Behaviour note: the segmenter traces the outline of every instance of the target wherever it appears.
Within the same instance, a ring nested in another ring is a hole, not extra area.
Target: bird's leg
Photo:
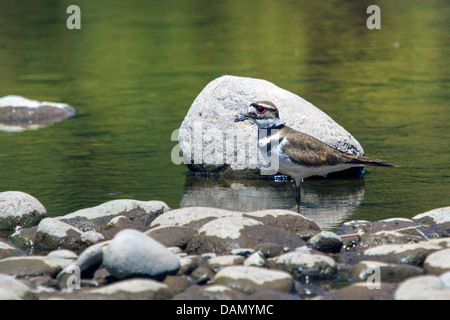
[[[300,197],[301,199],[300,190],[300,186],[301,178],[299,181],[295,180],[296,194],[296,212],[299,213],[300,213]]]

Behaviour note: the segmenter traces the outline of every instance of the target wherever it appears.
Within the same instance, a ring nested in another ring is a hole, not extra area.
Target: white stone
[[[201,227],[198,231],[199,235],[203,233],[206,236],[212,236],[224,239],[237,239],[241,237],[241,231],[246,227],[264,225],[264,224],[258,221],[249,218],[237,217],[228,217],[224,218],[216,219],[208,223]]]
[[[252,102],[263,100],[270,100],[278,107],[281,121],[297,130],[311,135],[340,150],[361,155],[364,151],[356,139],[334,120],[312,104],[299,96],[275,85],[266,80],[226,75],[211,81],[201,92],[194,101],[181,125],[179,133],[179,141],[185,163],[189,163],[198,159],[209,165],[213,165],[218,163],[217,153],[225,155],[221,158],[234,170],[238,170],[258,168],[265,162],[258,160],[258,152],[257,147],[250,147],[250,152],[241,159],[236,147],[230,142],[230,147],[224,146],[224,140],[230,140],[236,136],[244,141],[251,139],[256,140],[247,142],[256,144],[257,128],[249,123],[233,122],[237,115],[245,113]],[[202,131],[198,134],[196,130],[201,127]]]
[[[450,206],[446,207],[439,208],[423,213],[417,215],[412,218],[414,220],[418,220],[429,217],[430,218],[434,220],[436,224],[440,224],[450,222]]]

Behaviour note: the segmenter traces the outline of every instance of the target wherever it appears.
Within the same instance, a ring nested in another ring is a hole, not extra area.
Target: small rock
[[[450,206],[446,207],[435,209],[415,216],[411,219],[421,224],[430,227],[423,231],[429,235],[431,234],[436,235],[439,237],[448,237],[450,234]]]
[[[266,261],[263,254],[259,251],[256,251],[256,252],[252,254],[246,259],[245,260],[243,264],[245,266],[250,266],[263,267],[266,265]]]
[[[266,258],[271,258],[279,255],[283,253],[284,253],[283,247],[278,244],[274,243],[263,243],[259,245],[255,248]]]
[[[13,246],[5,242],[1,241],[0,242],[0,259],[15,256],[24,256],[26,255],[25,252],[20,249]]]
[[[281,269],[286,271],[293,275],[296,280],[312,279],[319,280],[330,279],[336,276],[337,268],[335,261],[331,258],[317,251],[304,247],[295,250],[269,260],[269,264],[275,268]]]
[[[269,301],[278,300],[300,300],[300,299],[297,295],[281,292],[270,290],[262,290],[264,291],[259,291],[254,293],[254,294],[249,295],[248,298],[250,300],[271,300]]]
[[[450,272],[447,272],[439,277],[434,275],[424,275],[411,278],[408,279],[399,284],[394,296],[396,300],[450,300]]]
[[[11,240],[14,245],[23,250],[31,250],[34,248],[36,241],[37,226],[33,226],[35,227],[21,229],[15,232],[11,235]]]
[[[21,131],[28,128],[33,128],[43,126],[69,118],[75,115],[75,109],[67,104],[63,103],[33,100],[17,95],[8,95],[0,98],[0,123],[5,131]]]
[[[413,217],[412,220],[420,222],[422,224],[445,224],[450,223],[450,206],[448,207],[444,207],[425,212],[426,213],[419,214]]]
[[[205,266],[201,265],[191,272],[190,277],[194,283],[201,285],[207,283],[214,278],[214,274],[212,270]]]
[[[424,262],[424,268],[426,273],[438,275],[450,271],[450,247],[449,249],[445,249],[434,252],[427,256]]]
[[[382,245],[364,250],[361,258],[368,260],[375,260],[390,263],[404,263],[418,266],[422,265],[427,255],[435,251],[450,247],[450,238],[445,238],[441,239],[434,239],[417,243],[405,244],[392,244]]]
[[[102,231],[108,238],[112,238],[120,231],[126,229],[133,229],[137,230],[142,231],[142,232],[146,230],[146,226],[134,221],[127,217],[122,215],[113,218],[109,221]]]
[[[167,212],[154,220],[151,225],[152,228],[159,226],[184,226],[189,227],[196,231],[202,227],[206,223],[218,218],[228,217],[241,216],[241,213],[237,212],[220,209],[216,208],[202,207],[186,207]]]
[[[366,282],[357,282],[347,287],[333,291],[323,296],[316,298],[319,300],[392,300],[396,286],[396,284],[390,283],[380,283],[379,289],[374,288],[370,288]]]
[[[243,256],[233,255],[223,255],[225,256],[220,256],[214,257],[208,260],[207,262],[209,266],[212,270],[216,272],[222,268],[226,266],[238,265],[242,265],[243,264],[245,259]]]
[[[21,300],[36,299],[35,295],[32,291],[32,288],[26,284],[22,281],[16,279],[12,276],[4,274],[0,274],[0,300]]]
[[[81,238],[82,231],[68,224],[53,218],[44,218],[39,224],[37,228],[36,235],[36,243],[35,245],[41,249],[55,249],[59,248],[72,249],[80,249],[83,245]]]
[[[142,277],[163,278],[168,274],[176,273],[180,266],[179,258],[158,242],[139,231],[130,229],[119,231],[116,235],[103,250],[103,265],[115,278],[122,279],[132,277]]]
[[[239,217],[228,217],[226,218],[220,218],[210,221],[198,230],[198,234],[189,244],[187,250],[190,253],[215,252],[219,254],[228,254],[232,250],[238,248],[254,248],[261,243],[268,242],[274,242],[289,248],[294,248],[304,245],[304,241],[297,235],[289,231],[265,225],[258,221],[249,218]]]
[[[37,225],[39,221],[47,216],[47,211],[45,208],[37,199],[30,195],[19,191],[0,192],[0,230],[12,230],[17,227],[28,228]]]
[[[106,240],[106,239],[101,233],[94,231],[88,231],[81,234],[81,241],[86,245],[90,246]]]
[[[308,246],[315,250],[327,253],[337,253],[341,250],[343,243],[339,236],[332,232],[326,231],[322,231],[311,238],[307,241]]]
[[[373,276],[378,275],[381,282],[398,282],[410,277],[419,275],[423,274],[423,270],[421,268],[414,266],[402,264],[390,264],[377,261],[370,261],[364,260],[351,267],[351,276],[358,281],[363,280],[367,280]]]
[[[261,222],[267,225],[286,230],[290,231],[297,234],[305,241],[321,231],[320,227],[316,224],[313,220],[309,219],[302,215],[289,210],[271,209],[268,210],[264,210],[246,213],[243,213],[243,217],[247,217]]]
[[[181,257],[180,260],[180,268],[178,273],[182,275],[188,275],[200,265],[201,259],[199,256],[195,255],[187,255],[189,256]]]
[[[195,234],[194,230],[192,228],[183,226],[161,226],[150,229],[145,232],[146,235],[151,237],[162,244],[167,247],[177,247],[185,249],[188,243],[194,238]]]
[[[184,291],[192,284],[188,277],[184,276],[177,276],[169,275],[164,279],[163,283],[173,290],[174,294],[177,294]]]
[[[179,294],[174,297],[173,300],[244,300],[248,297],[241,292],[232,289],[223,285],[212,284],[212,285],[199,286],[197,285],[190,286],[186,291]]]
[[[66,249],[61,249],[59,250],[54,250],[47,254],[47,257],[59,258],[64,259],[77,259],[78,255],[74,252]]]
[[[231,266],[222,269],[214,276],[214,284],[222,284],[233,289],[240,291],[246,294],[252,294],[258,291],[265,290],[270,290],[288,293],[292,291],[294,283],[291,275],[283,271],[277,270],[270,270],[265,268],[241,266]]]
[[[73,262],[69,259],[65,259],[48,257],[44,256],[28,256],[26,257],[11,257],[0,260],[0,273],[3,273],[20,277],[32,276],[47,275],[54,277],[63,269]]]
[[[244,257],[248,257],[250,255],[255,252],[255,250],[250,248],[237,248],[239,249],[234,249],[229,252],[233,255],[240,255]]]
[[[126,217],[141,225],[145,230],[156,217],[170,209],[163,201],[141,201],[125,199],[120,200],[113,200],[94,207],[84,209],[59,217],[55,218],[72,225],[83,231],[87,231],[94,230],[98,232],[103,233],[107,225],[111,220],[113,218],[121,215]]]
[[[382,245],[393,244],[406,244],[416,239],[409,235],[400,233],[400,232],[389,230],[391,231],[380,231],[372,233],[367,233],[361,236],[360,241],[357,246],[357,250],[363,250],[374,247]]]
[[[173,291],[166,285],[157,281],[149,279],[130,279],[126,280],[120,281],[94,289],[84,290],[76,290],[69,294],[63,295],[62,297],[67,299],[94,300],[164,300],[171,299],[174,295]]]

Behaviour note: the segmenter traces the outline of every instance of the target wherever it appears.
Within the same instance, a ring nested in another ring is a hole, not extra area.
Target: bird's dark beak
[[[237,116],[234,121],[237,122],[244,121],[250,118],[251,118],[251,114],[249,113],[245,113],[247,114],[239,115]]]

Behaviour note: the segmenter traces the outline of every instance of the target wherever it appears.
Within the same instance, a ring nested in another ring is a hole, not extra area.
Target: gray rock
[[[265,210],[257,211],[253,212],[243,213],[243,217],[247,217],[259,221],[263,222],[265,225],[269,225],[278,228],[284,229],[290,231],[299,235],[302,239],[306,240],[310,238],[321,231],[320,227],[311,219],[309,219],[302,215],[295,212],[288,210],[274,209]]]
[[[7,131],[21,131],[27,129],[34,129],[69,118],[75,115],[75,109],[67,104],[63,103],[31,100],[17,95],[8,95],[0,98],[0,130]]]
[[[0,260],[0,273],[3,273],[20,277],[32,276],[47,275],[53,277],[57,275],[60,271],[73,262],[69,259],[65,259],[42,256],[28,256],[26,257],[11,257]]]
[[[189,255],[180,258],[180,268],[178,273],[182,275],[188,275],[192,273],[200,264],[201,263],[201,259],[199,256],[195,255]]]
[[[116,282],[112,284],[106,285],[99,288],[84,290],[75,290],[69,294],[59,295],[60,298],[82,300],[164,300],[171,299],[174,295],[173,291],[166,285],[157,281],[149,279],[129,279]]]
[[[424,228],[425,230],[421,229],[428,235],[431,236],[436,235],[439,237],[450,237],[450,206],[446,207],[435,209],[415,216],[411,219],[423,225],[429,226],[428,228]]]
[[[112,238],[120,231],[126,229],[133,229],[141,231],[145,231],[147,228],[147,226],[143,225],[136,221],[135,221],[125,216],[121,215],[113,218],[109,221],[102,231],[108,238]]]
[[[22,300],[35,299],[35,296],[30,286],[12,276],[4,274],[0,274],[0,300]]]
[[[412,220],[417,221],[421,223],[438,224],[443,224],[450,223],[450,206],[431,210],[421,214],[419,214],[413,217]]]
[[[260,100],[270,100],[278,106],[281,120],[295,129],[307,133],[340,150],[357,154],[363,154],[363,150],[360,144],[343,128],[322,111],[304,99],[265,80],[232,76],[227,75],[218,78],[209,83],[195,99],[181,125],[179,133],[179,144],[182,151],[184,161],[192,171],[220,171],[228,168],[232,170],[249,170],[254,171],[265,163],[259,159],[256,144],[257,131],[256,126],[248,124],[234,122],[236,115],[245,113],[250,103]],[[250,145],[249,152],[241,155],[239,151],[246,148],[236,148],[233,142],[234,137]],[[224,140],[227,141],[224,149]],[[202,131],[197,130],[200,126]]]
[[[33,226],[35,227],[21,229],[11,234],[11,240],[14,245],[23,250],[33,250],[36,240],[37,226]]]
[[[252,294],[258,291],[265,290],[270,290],[288,293],[292,291],[294,283],[291,275],[283,271],[277,270],[271,270],[264,268],[248,266],[231,266],[222,269],[214,276],[214,284],[221,284],[231,288],[242,292],[246,294]]]
[[[184,249],[190,241],[194,238],[195,234],[194,230],[192,228],[183,226],[160,226],[148,230],[144,233],[162,244],[167,247],[178,247]]]
[[[45,208],[37,199],[30,195],[19,191],[0,192],[0,230],[12,230],[17,227],[26,228],[34,226],[38,224],[40,220],[47,216],[47,212]]]
[[[426,275],[410,278],[399,284],[394,296],[396,300],[450,300],[450,272],[447,272],[439,277],[434,275]]]
[[[36,232],[36,241],[35,245],[41,249],[49,249],[51,250],[59,248],[72,249],[79,249],[84,245],[81,239],[82,231],[76,228],[71,225],[61,221],[54,218],[46,218],[39,222]]]
[[[351,277],[359,281],[367,280],[373,276],[376,275],[375,272],[379,272],[380,281],[385,282],[398,282],[403,280],[407,278],[423,274],[424,271],[419,267],[403,264],[390,264],[377,261],[372,261],[364,260],[352,266],[350,271]]]
[[[138,231],[130,229],[126,229],[116,234],[116,235],[103,250],[103,265],[115,278],[122,279],[132,277],[143,277],[162,278],[169,274],[176,273],[180,267],[179,258],[162,245],[153,239]]]
[[[314,236],[308,240],[307,245],[313,249],[319,251],[327,253],[337,253],[341,250],[343,243],[339,236],[332,232],[326,231],[322,231]]]
[[[184,291],[176,295],[172,300],[244,300],[248,297],[243,293],[223,285],[211,284],[213,285],[205,285],[201,286],[195,285],[191,286]]]
[[[164,202],[158,201],[142,201],[123,199],[121,200],[113,200],[94,207],[84,209],[59,217],[55,218],[72,225],[83,231],[88,231],[93,230],[102,233],[112,218],[122,215],[147,228],[154,219],[159,215],[169,210],[169,207]]]
[[[161,215],[154,220],[151,224],[152,228],[159,226],[182,226],[191,227],[195,231],[202,227],[206,223],[218,218],[228,217],[241,216],[241,213],[217,208],[203,207],[187,207],[173,210],[172,210]]]
[[[390,244],[382,245],[364,250],[361,258],[368,260],[375,260],[390,263],[404,263],[418,266],[422,265],[427,255],[433,252],[450,247],[450,238],[445,238],[441,239],[433,239],[417,243],[405,244]]]
[[[427,256],[424,262],[424,268],[426,273],[429,273],[439,275],[443,273],[448,272],[450,271],[450,247],[449,249],[445,249],[434,252]]]
[[[104,237],[101,233],[91,230],[92,231],[87,231],[82,234],[81,235],[81,239],[82,243],[89,246],[89,245],[93,245],[101,242],[106,240],[105,235]]]
[[[261,243],[268,242],[277,243],[284,247],[293,248],[299,247],[304,245],[304,241],[296,233],[266,225],[256,220],[242,217],[229,217],[212,220],[199,229],[197,235],[189,244],[186,252],[196,254],[210,252],[214,252],[218,254],[229,254],[233,249],[242,248],[254,248]]]
[[[323,296],[317,297],[318,300],[392,300],[395,292],[396,284],[390,283],[380,283],[380,287],[376,289],[369,287],[366,282],[358,282],[348,286],[328,293]]]
[[[266,259],[265,259],[263,254],[259,251],[257,251],[252,254],[246,259],[245,260],[243,264],[245,266],[249,266],[264,267],[266,264]]]
[[[214,271],[216,272],[222,268],[227,266],[238,265],[242,265],[246,259],[242,256],[236,255],[224,255],[222,256],[217,256],[212,258],[207,261],[208,266]]]
[[[214,272],[209,267],[202,265],[201,265],[191,272],[190,277],[191,281],[192,281],[197,284],[202,285],[207,283],[211,281],[212,280],[214,276]]]
[[[17,248],[10,244],[6,242],[0,241],[0,259],[15,256],[24,256],[25,254],[25,252],[18,248]]]
[[[52,251],[47,254],[47,257],[59,258],[66,259],[77,259],[77,257],[78,257],[76,253],[70,250],[64,249],[60,249],[62,250],[56,250]]]
[[[306,247],[302,247],[277,257],[269,259],[269,265],[272,267],[284,270],[293,275],[295,279],[301,281],[307,279],[322,280],[335,278],[337,271],[337,267],[335,262],[332,258],[327,256],[324,254]]]
[[[104,247],[108,245],[109,241],[106,241],[89,247],[82,252],[73,263],[72,263],[59,272],[57,276],[58,283],[60,288],[63,289],[67,288],[69,279],[73,276],[78,276],[82,279],[88,278],[92,278],[97,270],[102,264],[103,260],[103,251]],[[77,270],[79,273],[76,274]]]

